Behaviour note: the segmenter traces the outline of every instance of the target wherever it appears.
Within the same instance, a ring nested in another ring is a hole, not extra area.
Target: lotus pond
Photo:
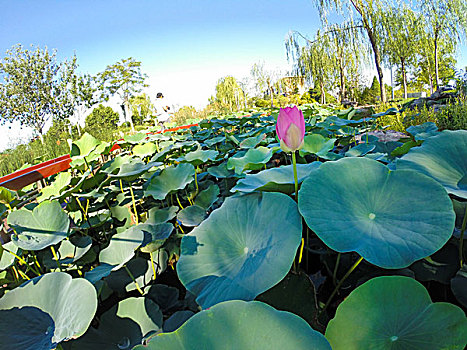
[[[190,129],[164,134],[135,134],[118,141],[121,149],[111,153],[111,144],[103,143],[86,134],[72,145],[70,170],[60,173],[42,190],[36,200],[20,208],[14,194],[2,188],[0,212],[12,234],[2,245],[0,264],[0,349],[175,349],[463,349],[467,343],[467,276],[465,231],[467,219],[467,130],[439,132],[433,122],[409,128],[405,139],[383,142],[373,132],[378,115],[362,117],[356,109],[330,112],[313,106],[303,108],[304,124],[296,129],[275,129],[279,111],[204,120]],[[290,152],[286,137],[300,137]]]

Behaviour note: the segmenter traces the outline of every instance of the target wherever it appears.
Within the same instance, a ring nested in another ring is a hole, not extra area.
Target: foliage
[[[119,121],[119,114],[110,107],[106,107],[101,104],[98,107],[94,108],[90,114],[86,118],[85,131],[89,133],[95,137],[101,140],[110,141],[114,140],[114,133],[117,128],[117,125]]]
[[[214,105],[221,113],[227,113],[242,110],[243,108],[247,109],[247,100],[244,92],[240,86],[235,78],[231,76],[227,76],[218,80],[216,87],[216,95],[210,98],[210,104]]]
[[[146,93],[136,96],[130,98],[129,103],[131,107],[131,111],[132,119],[133,123],[137,125],[142,125],[144,121],[150,119],[154,108],[148,95]]]
[[[0,120],[3,124],[8,121],[19,120],[22,125],[31,127],[42,137],[44,127],[49,118],[61,120],[67,118],[72,114],[74,105],[73,100],[74,96],[70,96],[68,86],[73,83],[76,76],[74,72],[77,66],[75,57],[68,61],[57,62],[55,50],[50,54],[47,48],[42,49],[38,47],[33,50],[24,49],[21,45],[16,45],[11,50],[7,50],[6,56],[0,62],[0,72],[4,82],[0,84]]]
[[[145,83],[147,76],[141,72],[141,61],[136,61],[131,56],[130,58],[124,59],[106,67],[104,71],[98,74],[98,78],[103,92],[103,95],[107,100],[110,95],[118,94],[122,101],[124,108],[125,117],[124,119],[129,121],[133,130],[133,122],[130,115],[130,98],[136,94],[141,92],[142,88],[147,86]]]

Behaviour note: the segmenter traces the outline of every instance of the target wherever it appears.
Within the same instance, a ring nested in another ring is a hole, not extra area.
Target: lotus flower
[[[299,149],[303,146],[304,141],[305,129],[305,123],[302,111],[295,106],[293,107],[287,107],[283,109],[281,107],[278,117],[276,125],[276,130],[279,140],[280,138],[281,149],[287,152],[293,152]]]

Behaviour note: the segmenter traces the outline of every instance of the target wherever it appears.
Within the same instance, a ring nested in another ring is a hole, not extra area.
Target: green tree
[[[383,9],[388,6],[385,0],[314,0],[317,6],[323,23],[327,23],[328,11],[334,9],[342,13],[345,9],[351,19],[358,19],[352,24],[361,27],[366,35],[372,49],[374,60],[381,89],[380,90],[381,101],[386,102],[386,92],[383,83],[382,57],[381,36],[382,31]]]
[[[112,141],[114,132],[117,128],[117,125],[119,121],[119,114],[110,107],[106,107],[101,104],[98,107],[94,108],[90,114],[86,117],[85,126],[85,130],[92,135],[98,139],[108,141]]]
[[[24,48],[20,45],[16,45],[11,50],[7,50],[6,55],[0,62],[0,77],[4,80],[0,84],[0,122],[3,124],[8,121],[18,120],[23,126],[32,127],[42,140],[45,125],[50,119],[62,120],[70,116],[73,112],[73,102],[69,97],[68,88],[73,82],[77,65],[76,57],[62,62],[57,62],[56,51],[49,52],[47,48],[43,49],[37,48],[29,50]]]
[[[143,94],[137,96],[131,97],[129,102],[131,110],[132,118],[133,123],[141,125],[144,121],[150,117],[154,108],[153,104],[151,102],[150,98],[147,94],[143,93]]]
[[[221,111],[226,112],[238,111],[242,109],[245,97],[244,93],[242,89],[235,78],[231,76],[227,76],[218,80],[216,87],[216,94],[211,100],[212,103],[216,104]]]
[[[129,120],[133,131],[134,129],[133,121],[130,116],[130,98],[141,92],[143,88],[148,86],[144,83],[148,75],[141,73],[141,61],[136,61],[132,57],[124,59],[112,65],[107,66],[104,72],[99,73],[98,77],[102,87],[103,95],[107,100],[109,96],[116,94],[121,98],[124,110],[124,117],[125,121]]]
[[[404,98],[407,98],[407,74],[409,67],[415,64],[416,55],[419,50],[417,43],[419,43],[424,30],[423,23],[420,18],[414,11],[405,4],[396,8],[391,8],[385,12],[383,17],[384,37],[384,53],[389,65],[398,65],[402,82]]]
[[[433,44],[434,62],[435,77],[436,87],[439,88],[440,81],[439,66],[439,56],[440,42],[441,40],[448,41],[455,46],[462,37],[467,35],[467,3],[463,0],[422,0],[421,11],[422,9],[422,16],[426,19],[430,34],[431,39]]]
[[[258,95],[264,92],[266,89],[270,97],[271,103],[272,108],[274,104],[274,88],[273,90],[274,85],[278,79],[279,73],[269,70],[264,67],[264,63],[258,62],[253,65],[250,72],[254,84]]]

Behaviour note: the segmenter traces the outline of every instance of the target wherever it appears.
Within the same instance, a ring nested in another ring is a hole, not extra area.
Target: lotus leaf
[[[144,240],[140,249],[143,252],[150,253],[155,251],[159,249],[170,235],[175,227],[170,223],[153,224],[149,224],[145,223],[140,225],[145,234]]]
[[[163,208],[153,208],[149,210],[148,215],[148,219],[145,223],[152,224],[161,224],[167,222],[175,217],[177,212],[179,208],[175,206],[169,206],[171,207]]]
[[[421,147],[413,148],[396,163],[397,169],[413,169],[431,177],[443,185],[448,192],[461,198],[467,199],[467,130],[458,130],[454,131],[446,130],[435,136],[431,137],[424,141]]]
[[[185,188],[189,183],[193,182],[195,171],[194,166],[188,163],[183,163],[175,167],[169,167],[163,170],[158,176],[154,176],[151,180],[147,182],[147,187],[144,192],[145,196],[151,196],[157,200],[163,200],[170,192]]]
[[[122,156],[116,157],[114,159],[105,163],[101,170],[103,172],[109,174],[116,172],[123,164],[129,163],[132,158],[130,155],[126,155]]]
[[[19,251],[19,247],[13,242],[11,241],[2,245],[2,252],[3,250],[0,260],[0,270],[4,270],[10,266],[14,263],[15,257],[13,254],[17,255],[21,255]]]
[[[194,204],[203,208],[207,210],[208,209],[215,203],[220,193],[220,191],[218,185],[214,184],[213,184],[209,186],[209,187],[202,191],[197,195],[195,199]]]
[[[109,276],[112,271],[115,267],[117,265],[110,265],[105,263],[101,263],[101,264],[97,266],[93,269],[85,273],[85,279],[86,279],[93,284],[94,284],[99,281],[103,278]]]
[[[301,318],[291,313],[284,311],[278,311],[266,304],[256,301],[248,302],[235,300],[224,302],[193,316],[175,332],[169,333],[162,333],[152,338],[146,347],[138,346],[133,350],[153,350],[157,349],[174,350],[232,350],[236,349],[265,350],[299,349],[331,350],[330,345],[322,334],[314,330]]]
[[[147,138],[147,135],[144,133],[140,132],[132,135],[125,135],[124,140],[124,141],[119,142],[122,143],[138,144],[140,143]]]
[[[72,146],[71,153],[70,152],[71,157],[76,157],[80,158],[88,156],[100,143],[100,141],[95,138],[91,135],[86,132],[81,137],[78,141],[73,142]]]
[[[234,157],[228,159],[227,164],[227,169],[234,169],[236,174],[240,174],[246,170],[258,170],[264,167],[264,166],[271,158],[274,150],[266,147],[261,146],[257,148],[248,149],[244,156],[236,158]]]
[[[14,197],[12,192],[6,188],[0,186],[0,203],[9,204],[12,200],[13,202]]]
[[[178,304],[179,300],[179,290],[176,288],[161,284],[152,284],[149,288],[145,294],[145,296],[149,298],[155,302],[160,307],[163,312],[165,312],[174,307]]]
[[[185,161],[190,163],[195,167],[205,163],[209,160],[214,161],[217,156],[219,153],[218,151],[210,150],[203,150],[199,148],[195,151],[193,151],[186,154],[183,157],[176,159],[180,162]]]
[[[140,157],[144,157],[153,155],[156,151],[157,150],[157,146],[153,143],[152,142],[148,142],[141,145],[137,145],[133,147],[132,152],[135,155]]]
[[[83,278],[72,279],[70,275],[60,272],[48,273],[25,283],[21,286],[10,291],[3,296],[0,300],[0,310],[5,310],[17,307],[31,306],[36,307],[51,316],[55,324],[55,330],[52,339],[52,343],[57,343],[74,337],[78,337],[85,333],[95,314],[97,307],[97,295],[95,289],[92,284]]]
[[[211,138],[204,141],[204,142],[207,146],[211,147],[215,145],[224,141],[225,141],[225,136],[216,136],[218,137]]]
[[[136,249],[143,243],[144,234],[139,224],[135,226],[132,226],[123,232],[113,235],[108,246],[108,247],[102,250],[99,255],[99,262],[111,265],[116,265],[120,266],[124,264],[133,257]]]
[[[8,224],[15,229],[15,233],[12,237],[12,241],[20,248],[26,250],[39,250],[58,243],[64,239],[68,233],[70,220],[68,216],[62,209],[59,201],[44,201],[37,206],[31,211],[25,208],[20,209],[16,211],[11,212],[8,217]]]
[[[234,171],[227,168],[227,163],[223,163],[218,166],[213,166],[208,168],[207,170],[209,174],[217,178],[227,178],[238,177],[238,176]]]
[[[98,328],[90,327],[84,336],[70,343],[72,350],[79,349],[121,350],[130,349],[137,345],[142,343],[146,336],[158,331],[162,326],[162,314],[157,304],[147,298],[142,297],[138,298],[129,298],[122,301],[101,316],[101,321]]]
[[[326,138],[319,134],[313,134],[305,136],[303,148],[300,151],[300,155],[302,156],[309,153],[318,155],[319,156],[326,154],[334,148],[334,144],[336,140],[335,138]]]
[[[185,208],[178,213],[177,218],[181,223],[183,225],[188,227],[197,226],[204,220],[207,214],[205,209],[197,205],[193,205]]]
[[[52,338],[54,334],[55,327],[53,319],[50,315],[35,307],[26,306],[21,308],[15,307],[9,310],[0,310],[0,349],[7,349],[36,350],[49,350],[55,348],[55,344],[52,343]],[[27,325],[27,332],[25,332],[25,325]]]
[[[242,192],[265,191],[272,192],[280,192],[290,194],[294,192],[294,182],[293,165],[288,165],[269,169],[253,174],[247,174],[245,178],[239,180],[235,186],[231,190],[231,192],[239,191]],[[298,182],[301,183],[312,171],[317,169],[322,163],[317,161],[309,164],[297,164],[297,170]]]
[[[177,311],[173,314],[164,322],[163,327],[163,331],[167,333],[172,332],[176,330],[195,314],[193,311],[189,310],[185,310],[181,311]]]
[[[128,163],[121,164],[118,174],[109,174],[109,176],[113,178],[122,179],[128,181],[133,181],[145,172],[153,167],[158,166],[163,164],[159,162],[150,162],[146,164],[141,159],[135,158],[137,159],[130,159]]]
[[[251,137],[249,137],[240,142],[240,148],[254,148],[259,144],[266,138],[266,134],[259,134],[259,135]],[[256,132],[256,130],[253,131]]]
[[[403,170],[390,171],[382,164],[376,161],[364,158],[353,157],[325,163],[317,170],[311,173],[303,183],[299,193],[299,209],[308,225],[328,247],[339,252],[355,251],[372,264],[385,268],[403,268],[420,259],[432,254],[441,248],[452,235],[455,217],[449,197],[444,189],[435,181],[424,175],[413,171]]]
[[[431,122],[427,122],[420,125],[412,126],[408,127],[406,131],[413,136],[415,140],[419,141],[420,140],[425,140],[430,137],[435,135],[438,134],[438,129],[435,123]]]
[[[374,144],[362,143],[348,150],[345,154],[346,157],[358,157],[363,156],[372,151],[377,147]]]
[[[427,350],[450,349],[464,349],[467,342],[467,319],[463,311],[457,306],[447,303],[432,303],[429,294],[421,284],[412,278],[400,276],[385,276],[374,278],[358,287],[339,305],[334,319],[329,322],[325,335],[334,350],[387,349],[422,349]]]
[[[286,275],[290,268],[301,240],[301,219],[295,202],[288,196],[278,193],[255,193],[243,196],[227,198],[220,208],[212,212],[208,219],[182,238],[180,258],[176,266],[179,278],[186,288],[197,296],[197,301],[204,309],[220,302],[233,299],[251,300],[277,283]]]

